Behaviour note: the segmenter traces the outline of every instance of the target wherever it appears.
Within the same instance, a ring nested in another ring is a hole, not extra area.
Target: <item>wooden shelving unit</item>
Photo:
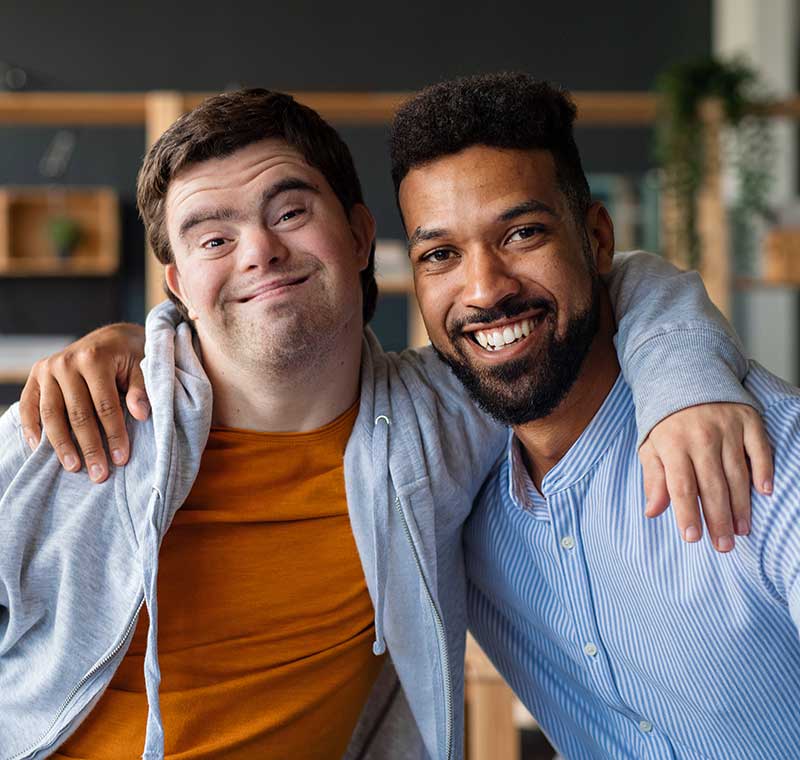
[[[120,241],[119,226],[119,206],[116,192],[110,188],[77,188],[54,186],[46,187],[0,188],[0,275],[21,277],[38,276],[104,276],[112,274],[118,269]],[[79,236],[73,249],[61,255],[50,236],[49,227],[59,219],[67,219],[78,226]]]
[[[143,93],[0,93],[0,124],[32,124],[118,126],[140,125],[145,128],[147,144],[151,144],[180,115],[195,106],[211,93],[185,93],[173,91],[156,91]],[[718,165],[721,115],[716,105],[710,102],[705,110],[706,131],[711,167],[700,203],[700,226],[704,247],[703,275],[712,297],[724,312],[729,312],[730,282],[730,267],[724,220],[724,207]],[[578,126],[650,126],[658,119],[658,102],[654,93],[630,92],[573,92],[579,112]],[[296,98],[314,108],[331,121],[340,124],[384,124],[389,122],[398,106],[411,93],[294,92]],[[152,305],[163,298],[160,268],[153,256],[147,258],[147,304]],[[757,109],[761,113],[775,117],[800,118],[800,97]]]

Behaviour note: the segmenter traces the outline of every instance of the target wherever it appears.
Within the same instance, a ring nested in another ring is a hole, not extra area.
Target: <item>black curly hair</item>
[[[412,168],[476,145],[510,149],[542,149],[550,151],[554,159],[557,179],[576,221],[582,221],[591,203],[591,195],[573,133],[573,125],[577,110],[568,93],[560,88],[519,71],[472,76],[443,82],[427,87],[402,105],[394,118],[390,132],[390,152],[396,200],[401,182]]]

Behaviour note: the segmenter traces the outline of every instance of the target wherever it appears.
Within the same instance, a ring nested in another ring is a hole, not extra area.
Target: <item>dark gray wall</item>
[[[0,58],[29,72],[29,90],[143,91],[152,89],[217,90],[237,84],[296,90],[411,90],[442,78],[489,70],[522,69],[577,90],[606,89],[633,90],[650,89],[657,71],[676,59],[707,54],[710,49],[710,0],[674,0],[670,4],[628,1],[539,3],[511,0],[502,4],[421,2],[401,5],[308,2],[221,2],[112,4],[92,2],[6,2],[0,5]],[[142,319],[142,237],[133,206],[133,185],[145,143],[141,129],[77,129],[77,149],[64,181],[73,184],[112,184],[119,189],[123,203],[124,252],[123,271],[119,278],[74,281],[0,280],[0,332],[82,332],[99,323],[119,318]],[[400,236],[385,156],[384,128],[348,128],[341,130],[352,148],[382,236]],[[591,130],[578,133],[589,171],[639,171],[650,165],[648,132],[641,130]],[[39,183],[36,166],[55,130],[4,128],[0,130],[0,184]],[[377,324],[390,345],[402,340],[402,317],[383,307]]]

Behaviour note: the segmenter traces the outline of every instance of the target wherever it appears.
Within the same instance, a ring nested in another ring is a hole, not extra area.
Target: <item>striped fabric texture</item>
[[[753,363],[745,384],[763,406],[767,428],[775,453],[776,473],[773,497],[753,496],[752,529],[727,556],[716,553],[706,539],[693,545],[682,542],[670,512],[654,520],[645,519],[642,474],[636,451],[637,432],[631,393],[621,376],[582,436],[544,479],[540,495],[525,470],[516,441],[511,435],[507,454],[487,481],[465,531],[470,627],[480,644],[565,758],[683,759],[768,760],[800,756],[800,392]]]

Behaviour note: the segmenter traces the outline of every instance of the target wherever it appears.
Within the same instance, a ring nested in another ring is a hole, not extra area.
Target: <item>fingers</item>
[[[656,453],[653,444],[647,440],[639,449],[639,457],[643,468],[644,488],[646,499],[645,515],[651,518],[656,517],[663,513],[669,505],[669,497],[663,465]]]
[[[110,455],[114,465],[124,465],[129,459],[129,442],[124,415],[120,402],[115,379],[113,375],[94,374],[85,378],[94,408],[94,412],[104,431]],[[85,438],[81,438],[78,430],[75,430],[91,475],[91,469],[90,460],[92,456],[84,447]],[[90,434],[88,439],[90,447],[96,445],[94,437]],[[98,463],[102,469],[106,460],[103,454],[103,464]],[[101,440],[99,452],[103,452]]]
[[[126,401],[127,407],[133,417],[140,421],[145,421],[149,415],[150,411],[150,407],[148,397],[145,388],[144,378],[140,367],[137,363],[130,371]]]
[[[732,520],[735,534],[741,536],[747,535],[750,531],[751,515],[750,482],[750,476],[743,447],[737,446],[724,446],[722,454],[722,464],[729,489]]]
[[[63,396],[63,401],[71,428],[84,459],[90,478],[95,482],[103,482],[109,475],[108,465],[91,394],[82,376],[60,361],[56,361],[56,370],[53,374]],[[55,448],[48,423],[45,419],[45,429]]]
[[[666,484],[673,509],[675,520],[681,535],[686,542],[697,542],[702,536],[702,525],[698,500],[698,489],[694,471],[690,458],[684,451],[677,450],[662,460],[664,468]]]
[[[39,362],[32,369],[21,394],[18,408],[24,437],[31,450],[35,450],[41,438],[41,430],[39,409],[40,399],[40,389],[37,374]]]
[[[749,459],[753,485],[761,494],[770,495],[773,490],[774,472],[773,453],[760,416],[754,412],[744,421],[744,446],[746,454]]]
[[[693,461],[696,482],[707,529],[713,546],[720,552],[728,552],[734,548],[734,528],[730,490],[722,460],[722,453],[720,447],[704,447],[703,453],[696,455]],[[749,516],[749,495],[743,494],[739,497],[747,500],[747,512]]]
[[[51,374],[43,372],[40,389],[41,393],[39,410],[46,435],[64,469],[74,472],[80,469],[80,462],[76,448],[70,434],[64,399],[60,388]]]

